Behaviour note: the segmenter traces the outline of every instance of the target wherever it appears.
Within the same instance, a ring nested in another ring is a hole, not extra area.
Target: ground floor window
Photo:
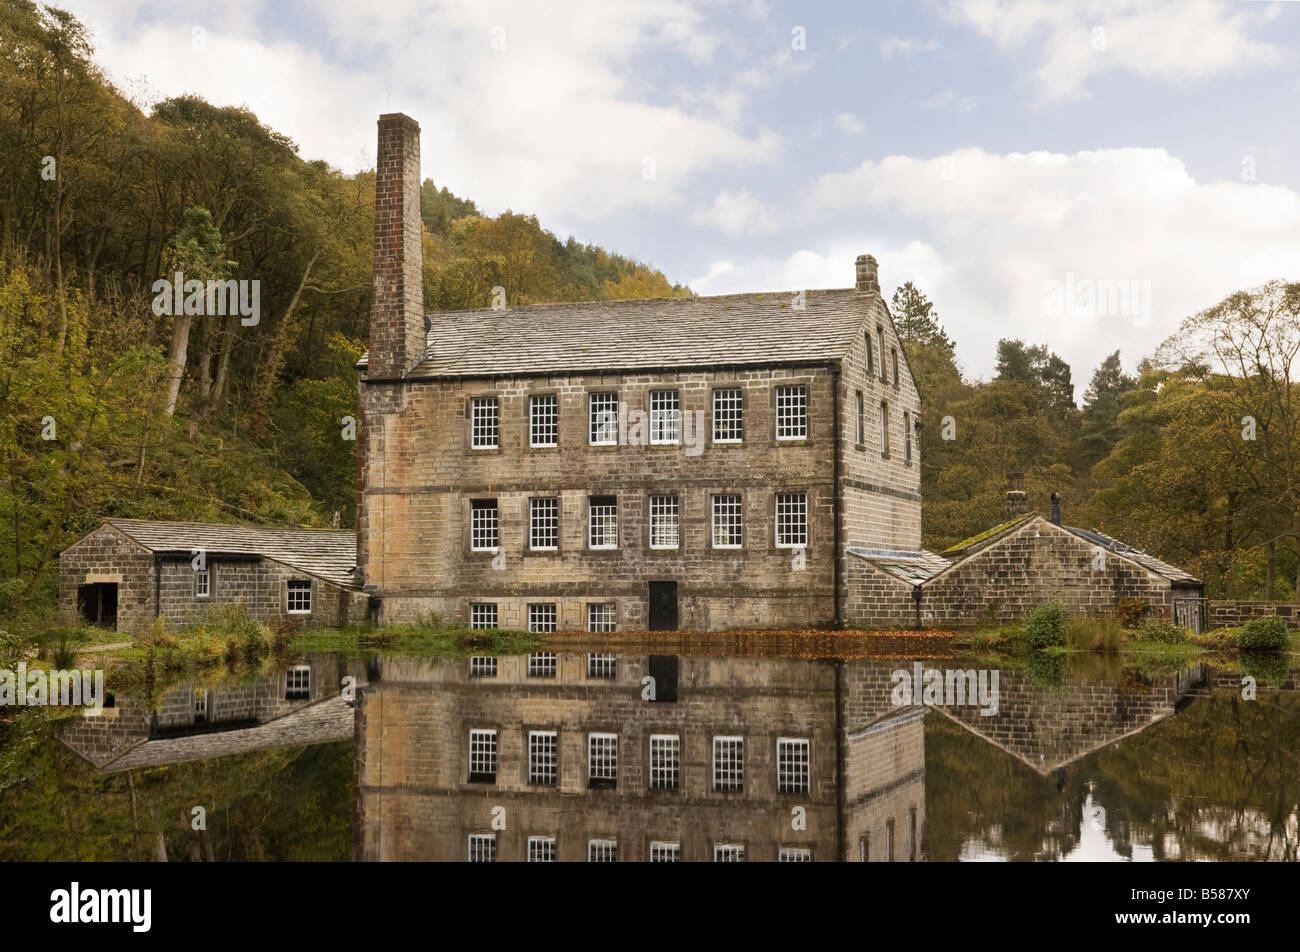
[[[528,631],[534,633],[548,633],[555,632],[557,612],[555,603],[547,604],[528,604]]]
[[[470,835],[468,839],[468,862],[496,862],[496,838],[494,834],[478,834]]]
[[[497,605],[493,603],[475,603],[470,606],[470,628],[475,630],[496,629],[498,625]]]
[[[680,841],[652,841],[650,845],[650,862],[680,862]]]
[[[194,591],[195,597],[202,598],[206,598],[210,596],[211,592],[211,574],[210,569],[205,569],[200,571],[195,571],[195,584]]]
[[[292,579],[287,581],[287,611],[292,614],[305,614],[311,612],[311,584],[309,580]]]
[[[615,632],[615,604],[588,604],[588,622],[587,631],[592,632]]]
[[[618,858],[618,846],[616,840],[598,839],[588,840],[588,862],[616,862]]]
[[[556,836],[529,836],[527,862],[556,862]]]

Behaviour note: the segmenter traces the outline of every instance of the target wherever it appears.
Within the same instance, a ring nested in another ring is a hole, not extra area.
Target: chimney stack
[[[419,126],[412,118],[400,113],[379,116],[376,167],[376,195],[373,252],[373,293],[369,324],[369,348],[367,376],[374,378],[395,378],[403,376],[426,355],[426,342],[422,266],[422,230],[420,212],[420,183]]]
[[[1061,525],[1061,505],[1060,507],[1061,498],[1059,493],[1053,492],[1050,497],[1051,503],[1051,514],[1050,521],[1057,525]]]
[[[879,295],[880,287],[878,277],[878,267],[876,259],[871,254],[862,254],[856,258],[856,279],[855,288],[858,293],[864,293],[873,292]]]
[[[1027,512],[1027,495],[1024,490],[1024,472],[1009,472],[1007,476],[1008,486],[1005,496],[1005,513],[1006,519],[1010,520]]]

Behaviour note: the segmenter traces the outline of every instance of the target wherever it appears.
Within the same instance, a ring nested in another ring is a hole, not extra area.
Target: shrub
[[[1067,626],[1066,643],[1071,649],[1093,651],[1117,651],[1122,637],[1122,626],[1117,618],[1075,618],[1070,620]]]
[[[1171,623],[1157,620],[1147,620],[1137,630],[1137,637],[1139,641],[1169,644],[1176,644],[1186,642],[1188,637],[1187,630]]]
[[[1275,651],[1284,649],[1287,644],[1287,630],[1283,619],[1277,615],[1249,620],[1238,632],[1237,641],[1239,649],[1257,651]]]
[[[1058,602],[1051,602],[1035,608],[1029,615],[1024,625],[1027,640],[1031,648],[1038,649],[1064,644],[1069,619],[1064,607]]]
[[[1254,677],[1259,684],[1280,685],[1287,681],[1290,674],[1288,660],[1273,653],[1246,651],[1240,655],[1240,666],[1243,673]]]
[[[1115,616],[1123,628],[1133,628],[1137,627],[1147,612],[1148,605],[1145,599],[1139,598],[1125,597],[1118,601],[1115,608]]]

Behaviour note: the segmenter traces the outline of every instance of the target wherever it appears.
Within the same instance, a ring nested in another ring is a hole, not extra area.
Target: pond
[[[1128,658],[1081,656],[1039,660],[812,656],[778,648],[673,647],[679,654],[578,645],[525,655],[432,659],[393,652],[363,657],[310,653],[250,674],[120,693],[98,715],[31,713],[9,720],[0,751],[9,781],[0,792],[0,855],[2,859],[592,861],[1015,861],[1296,860],[1300,833],[1300,673],[1295,657],[1237,670],[1208,663],[1141,668]]]

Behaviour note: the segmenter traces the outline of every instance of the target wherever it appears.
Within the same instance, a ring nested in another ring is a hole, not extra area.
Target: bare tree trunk
[[[191,315],[175,315],[173,334],[169,355],[169,362],[172,368],[168,392],[168,399],[165,412],[168,417],[173,416],[178,399],[179,392],[186,365],[189,335],[192,319]]]
[[[1276,541],[1270,540],[1266,546],[1267,555],[1266,568],[1266,579],[1265,583],[1266,593],[1266,599],[1272,602],[1275,598],[1276,554]]]
[[[227,384],[230,361],[234,346],[235,339],[233,333],[228,330],[223,330],[221,334],[221,347],[216,377],[209,403],[204,412],[216,406],[224,397]]]

